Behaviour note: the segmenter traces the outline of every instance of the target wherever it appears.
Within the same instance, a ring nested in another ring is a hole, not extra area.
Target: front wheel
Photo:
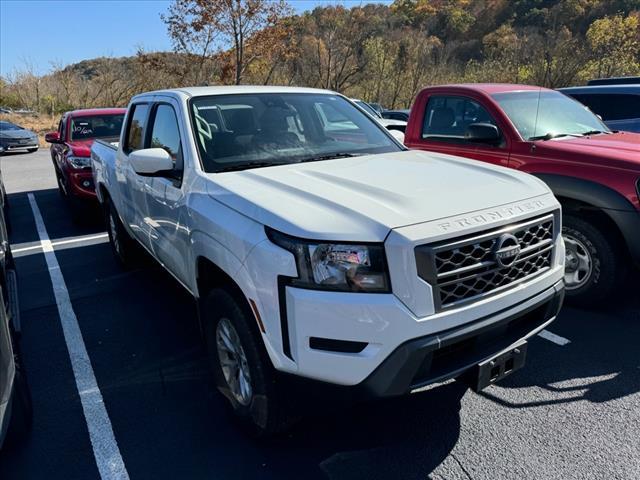
[[[210,292],[204,302],[204,310],[203,327],[209,360],[218,390],[227,398],[233,411],[255,436],[262,436],[277,433],[290,424],[292,417],[286,413],[284,403],[279,391],[281,387],[268,357],[253,326],[248,309],[243,309],[227,291],[215,289]]]
[[[37,151],[39,149],[37,148],[30,148],[28,149],[27,149],[29,153],[33,153]]]
[[[584,306],[596,306],[616,293],[625,273],[624,260],[620,248],[613,238],[607,238],[599,227],[580,218],[569,215],[565,215],[563,219],[563,228],[562,232],[566,250],[565,257],[565,285],[567,301],[574,304]]]

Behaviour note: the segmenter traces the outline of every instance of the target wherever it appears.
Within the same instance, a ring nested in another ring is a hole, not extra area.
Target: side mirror
[[[129,156],[129,159],[135,172],[144,176],[151,176],[156,175],[173,170],[174,166],[171,156],[167,151],[161,148],[149,148],[132,152]]]
[[[49,143],[56,144],[61,143],[61,141],[60,136],[58,131],[54,131],[56,132],[52,132],[46,133],[45,137],[45,141]]]
[[[496,126],[488,123],[473,123],[468,126],[465,135],[465,139],[470,142],[494,144],[498,143],[500,140],[500,132]]]
[[[405,135],[402,131],[394,129],[389,130],[389,131],[393,137],[401,143],[404,144],[405,136]]]

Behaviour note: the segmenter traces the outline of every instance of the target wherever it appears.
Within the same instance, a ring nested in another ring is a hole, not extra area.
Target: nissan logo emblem
[[[520,253],[521,249],[518,239],[514,235],[505,233],[498,238],[495,245],[495,253],[494,251],[495,260],[500,267],[510,267],[515,263]]]

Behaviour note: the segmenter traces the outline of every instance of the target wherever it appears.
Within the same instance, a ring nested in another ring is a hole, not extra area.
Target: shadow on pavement
[[[531,375],[516,374],[500,383],[500,387],[513,389],[539,386],[539,392],[537,396],[521,403],[513,403],[500,397],[499,390],[491,389],[482,394],[487,398],[510,408],[522,408],[582,401],[604,403],[640,392],[640,357],[639,353],[640,335],[640,299],[636,288],[640,283],[640,272],[636,271],[631,274],[623,292],[608,306],[603,306],[598,310],[585,310],[565,305],[557,321],[549,327],[551,331],[571,340],[570,344],[561,347],[549,342],[538,342],[535,355],[527,360]]]

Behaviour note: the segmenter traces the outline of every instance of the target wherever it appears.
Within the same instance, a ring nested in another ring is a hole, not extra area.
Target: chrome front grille
[[[421,278],[433,286],[437,310],[457,305],[491,293],[495,293],[549,269],[553,259],[554,233],[554,215],[551,214],[491,231],[429,245],[419,246],[415,249],[418,273]],[[511,242],[511,258],[499,260],[496,254],[506,242]],[[512,253],[517,250],[516,243],[520,250],[517,256]]]

